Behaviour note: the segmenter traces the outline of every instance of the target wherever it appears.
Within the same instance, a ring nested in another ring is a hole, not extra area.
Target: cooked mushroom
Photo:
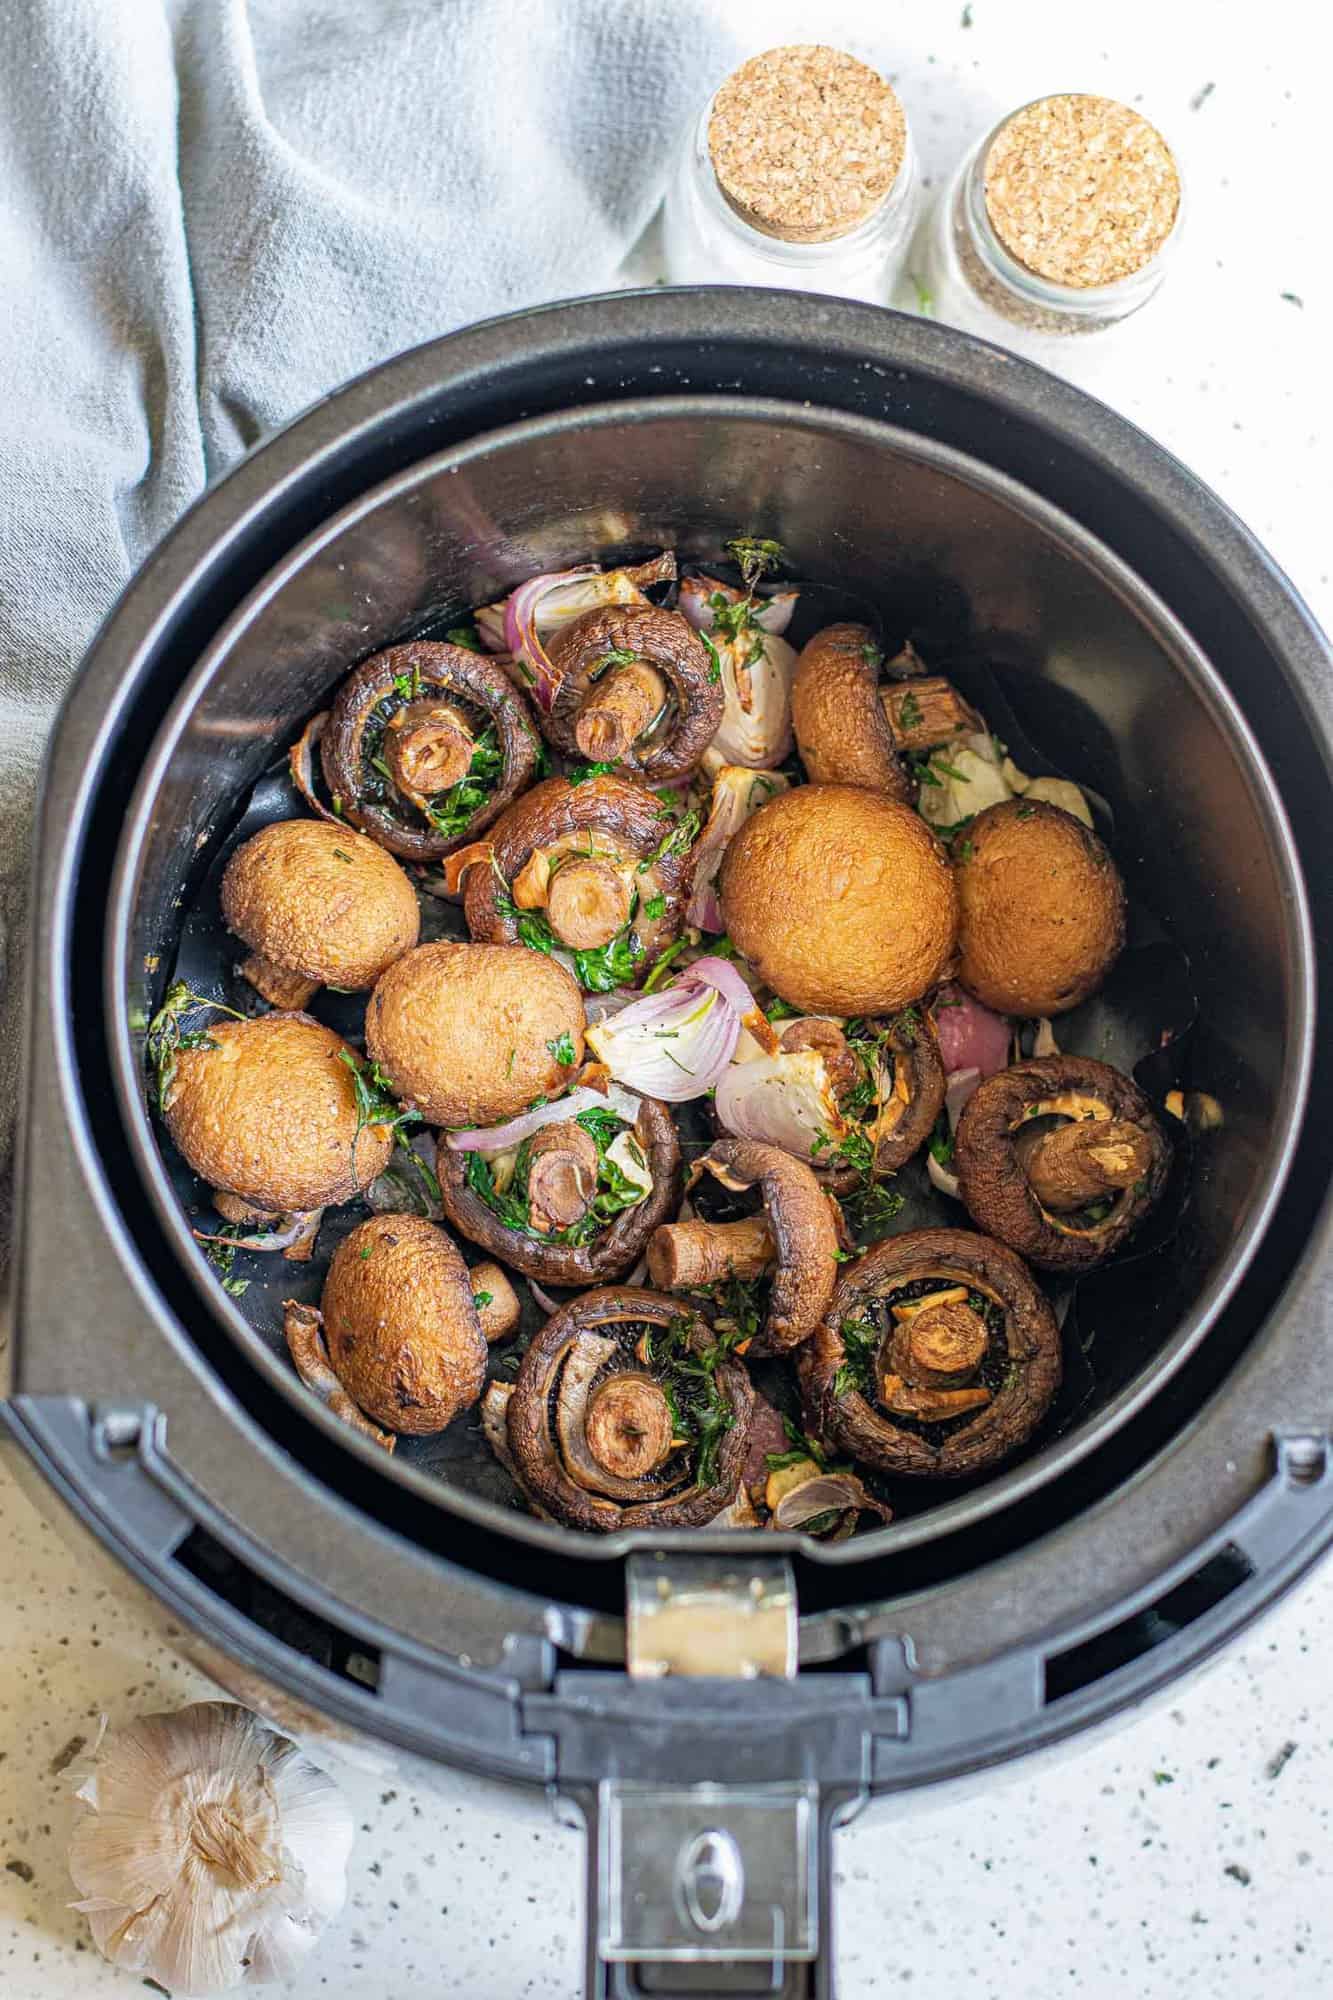
[[[915,811],[873,791],[845,785],[810,784],[780,795],[761,807],[734,836],[722,870],[722,911],[731,940],[782,999],[809,1012],[846,1016],[890,1014],[917,999],[943,976],[953,951],[957,918],[956,892],[945,852]]]
[[[673,1298],[629,1286],[590,1291],[564,1305],[535,1337],[523,1357],[505,1415],[509,1453],[522,1487],[544,1511],[568,1525],[605,1533],[620,1529],[691,1527],[710,1522],[736,1497],[747,1452],[753,1393],[745,1368],[722,1353],[711,1330]]]
[[[1101,985],[1122,947],[1125,933],[1125,891],[1115,864],[1097,834],[1061,808],[1042,801],[1019,799],[986,808],[951,844],[959,889],[959,982],[986,1005],[1002,1013],[1030,1017],[1055,1015],[1073,1008]]]
[[[800,1458],[769,1474],[763,1498],[769,1511],[768,1527],[775,1531],[800,1530],[836,1542],[847,1538],[854,1532],[861,1512],[873,1513],[882,1523],[892,1519],[892,1510],[869,1491],[850,1467],[826,1468],[810,1457]]]
[[[383,848],[354,830],[313,819],[275,822],[261,829],[233,853],[222,879],[221,904],[225,923],[252,951],[239,970],[269,1003],[285,1009],[302,1009],[322,984],[353,992],[372,986],[382,971],[417,942],[420,915],[415,892],[406,874]]]
[[[963,1111],[955,1138],[954,1161],[961,1197],[977,1224],[1043,1269],[1081,1269],[1104,1261],[1124,1243],[1160,1198],[1169,1168],[1171,1149],[1146,1097],[1129,1077],[1092,1058],[1058,1055],[1023,1061],[981,1082]]]
[[[588,612],[553,635],[547,648],[559,682],[544,726],[549,739],[563,754],[613,764],[651,784],[665,784],[694,770],[722,721],[722,690],[703,642],[681,614],[654,607],[605,606]]]
[[[446,1231],[418,1216],[382,1214],[362,1223],[340,1242],[328,1269],[320,1305],[323,1338],[333,1372],[358,1409],[398,1434],[425,1435],[437,1433],[478,1400],[485,1379],[487,1344],[478,1304],[478,1272],[470,1271]]]
[[[949,744],[960,737],[984,730],[983,720],[946,677],[926,676],[881,687],[879,696],[896,749],[902,754],[914,754]]]
[[[180,1047],[161,1104],[169,1134],[193,1170],[211,1185],[266,1215],[303,1213],[350,1200],[386,1166],[395,1142],[390,1124],[362,1121],[354,1078],[360,1062],[339,1035],[302,1013],[274,1012],[255,1019],[211,1022],[201,1040]]]
[[[341,686],[320,737],[323,771],[337,817],[352,822],[394,853],[416,860],[440,858],[476,838],[528,784],[537,766],[540,738],[522,697],[496,662],[457,645],[413,640],[365,660]]]
[[[466,1149],[467,1133],[458,1133],[438,1157],[440,1194],[446,1216],[461,1234],[537,1282],[562,1286],[602,1284],[632,1270],[654,1230],[676,1206],[681,1188],[679,1140],[668,1108],[654,1099],[623,1096],[633,1123],[610,1108],[595,1109],[595,1093],[583,1090],[578,1096],[594,1099],[594,1106],[545,1124],[498,1156]]]
[[[520,942],[540,952],[569,951],[579,985],[592,992],[641,983],[661,955],[680,935],[690,885],[691,847],[698,817],[676,818],[651,791],[607,773],[575,784],[557,777],[537,785],[511,808],[493,830],[487,864],[470,867],[466,877],[465,914],[473,938],[495,942]]]
[[[987,1237],[967,1231],[928,1228],[883,1240],[843,1271],[826,1318],[798,1360],[808,1428],[831,1447],[896,1476],[962,1478],[996,1463],[1027,1440],[1049,1407],[1061,1377],[1060,1341],[1052,1311],[1017,1255]]]
[[[562,966],[513,946],[468,944],[442,940],[419,946],[395,962],[377,983],[366,1011],[366,1049],[390,1080],[395,1095],[421,1112],[429,1123],[453,1128],[489,1124],[515,1116],[536,1098],[554,1096],[564,1089],[583,1054],[584,1009],[576,983]]]
[[[717,1139],[693,1169],[691,1185],[706,1172],[733,1193],[759,1187],[762,1212],[729,1223],[697,1219],[660,1226],[648,1242],[648,1277],[660,1290],[704,1291],[733,1277],[743,1281],[771,1277],[762,1327],[746,1346],[747,1355],[788,1352],[807,1339],[821,1319],[831,1297],[837,1269],[838,1236],[829,1201],[810,1168],[777,1147],[738,1138]]]
[[[324,1338],[322,1316],[315,1306],[288,1299],[284,1304],[283,1333],[291,1358],[302,1381],[326,1406],[335,1417],[391,1453],[396,1449],[397,1434],[382,1429],[361,1412],[343,1387],[332,1366]]]
[[[792,695],[793,724],[801,760],[812,783],[858,786],[880,792],[905,804],[912,800],[913,784],[899,755],[894,726],[878,689],[883,654],[868,626],[841,622],[822,629],[809,640],[798,657]]]

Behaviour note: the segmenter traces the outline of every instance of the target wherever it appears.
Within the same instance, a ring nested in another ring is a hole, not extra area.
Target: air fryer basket
[[[1327,649],[1286,583],[1225,511],[1161,451],[1071,388],[945,329],[837,302],[783,299],[780,339],[765,296],[729,290],[587,301],[477,328],[401,358],[316,408],[214,488],[145,568],[98,640],[62,722],[48,774],[39,880],[13,1395],[4,1419],[46,1484],[201,1642],[243,1664],[247,1699],[273,1687],[342,1725],[426,1755],[561,1788],[589,1819],[593,1864],[591,1991],[632,1994],[644,1958],[667,1993],[679,1953],[762,1957],[770,1864],[795,1896],[778,1993],[827,1992],[814,1873],[835,1814],[863,1796],[972,1770],[1106,1715],[1216,1647],[1316,1556],[1333,1519],[1327,1390],[1318,1335],[1327,1284],[1327,1153],[1307,1104],[1329,1100],[1331,1060],[1313,1037],[1315,979],[1333,931],[1321,853],[1329,820]],[[335,1424],[295,1381],[275,1339],[277,1284],[254,1283],[238,1311],[202,1263],[145,1112],[136,1034],[179,948],[212,952],[207,881],[244,811],[278,811],[271,754],[357,658],[538,568],[668,546],[703,557],[741,530],[777,535],[815,595],[851,588],[931,660],[990,689],[1049,764],[1104,794],[1141,926],[1136,982],[1070,1028],[1072,1045],[1132,1058],[1137,1037],[1179,1024],[1176,959],[1153,954],[1157,925],[1187,959],[1200,1023],[1178,1054],[1226,1109],[1170,1245],[1075,1302],[1088,1391],[1011,1471],[832,1552],[765,1537],[664,1537],[649,1552],[532,1523],[445,1446],[393,1463]],[[647,1898],[658,1927],[634,1930],[631,1859],[678,1871],[723,1832],[749,1881],[738,1930],[709,1946]],[[673,1648],[653,1614],[717,1600],[751,1604],[753,1646],[771,1681],[643,1679]]]

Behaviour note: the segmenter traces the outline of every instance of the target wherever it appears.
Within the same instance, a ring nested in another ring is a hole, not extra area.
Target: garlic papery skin
[[[94,1754],[94,1768],[75,1794],[81,1812],[71,1840],[69,1866],[98,1949],[117,1967],[150,1977],[177,1995],[202,1995],[289,1978],[346,1901],[346,1867],[355,1835],[351,1808],[338,1786],[291,1742],[237,1704],[210,1702],[149,1716],[104,1734]]]

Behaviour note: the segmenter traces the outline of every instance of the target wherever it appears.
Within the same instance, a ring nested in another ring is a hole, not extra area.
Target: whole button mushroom
[[[721,902],[727,930],[735,946],[782,999],[808,1013],[826,1013],[841,1017],[892,1013],[916,1000],[943,977],[954,950],[958,906],[952,871],[938,841],[915,811],[877,792],[848,785],[809,784],[781,794],[760,808],[735,835],[723,864]]]
[[[366,1012],[366,1050],[390,1080],[397,1098],[419,1111],[428,1123],[452,1128],[486,1125],[515,1116],[538,1098],[560,1094],[583,1055],[584,1008],[576,982],[558,963],[515,946],[466,944],[444,940],[419,946],[398,959],[377,982]]]
[[[1034,1018],[1055,1016],[1076,1006],[1101,985],[1124,944],[1126,911],[1124,886],[1109,853],[1097,834],[1071,814],[1047,802],[1020,798],[985,808],[951,842],[959,893],[959,984],[997,1013]]]
[[[747,1356],[789,1352],[811,1336],[827,1309],[837,1274],[838,1234],[830,1201],[807,1165],[777,1147],[738,1138],[717,1139],[693,1169],[692,1184],[706,1173],[731,1192],[743,1193],[758,1186],[761,1206],[756,1214],[725,1223],[695,1218],[658,1227],[648,1244],[648,1275],[655,1286],[664,1291],[705,1291],[730,1279],[770,1279],[763,1325],[746,1347]]]
[[[388,965],[417,943],[420,913],[413,885],[398,864],[376,843],[352,829],[313,819],[272,822],[241,845],[229,860],[220,889],[224,922],[252,951],[239,970],[270,1004],[288,1009],[302,1009],[322,984],[353,992],[370,987]]]
[[[313,1336],[321,1331],[328,1364],[357,1411],[396,1434],[427,1435],[441,1431],[479,1399],[485,1378],[488,1337],[503,1337],[517,1321],[518,1303],[504,1275],[493,1266],[469,1267],[444,1229],[416,1215],[385,1213],[358,1225],[338,1246],[325,1279],[316,1329],[311,1308],[288,1305],[285,1330],[297,1364],[318,1348]]]
[[[1109,1065],[1081,1056],[1059,1055],[1026,1060],[981,1082],[963,1110],[955,1137],[954,1164],[961,1199],[978,1225],[1042,1269],[1084,1270],[1104,1261],[1119,1249],[1160,1199],[1170,1167],[1170,1149],[1163,1128],[1136,1083]]]
[[[681,614],[656,607],[607,606],[591,610],[556,633],[547,646],[558,683],[544,726],[548,737],[563,754],[613,765],[648,784],[665,784],[693,772],[719,728],[723,711],[722,689],[702,640]]]
[[[360,1122],[354,1076],[360,1061],[338,1034],[302,1013],[274,1012],[252,1020],[211,1021],[201,1041],[179,1048],[161,1106],[170,1136],[193,1170],[224,1196],[234,1198],[225,1211],[239,1221],[247,1208],[262,1214],[302,1214],[352,1199],[386,1167],[394,1147],[390,1125]]]
[[[495,1444],[537,1510],[567,1525],[605,1533],[620,1529],[698,1527],[713,1520],[736,1498],[747,1457],[754,1393],[744,1366],[721,1353],[714,1335],[702,1319],[682,1310],[681,1300],[627,1285],[590,1291],[562,1306],[535,1337],[523,1357]],[[488,1431],[498,1431],[500,1397],[491,1394]]]
[[[1019,1258],[1003,1245],[973,1232],[928,1228],[885,1239],[843,1270],[825,1320],[798,1360],[807,1428],[830,1448],[895,1476],[961,1478],[995,1464],[1027,1441],[1047,1411],[1062,1377],[1060,1337],[1049,1305]]]

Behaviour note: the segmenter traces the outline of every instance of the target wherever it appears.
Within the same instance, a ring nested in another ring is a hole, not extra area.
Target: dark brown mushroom
[[[1131,1079],[1107,1064],[1071,1054],[1028,1059],[980,1083],[960,1116],[953,1158],[961,1197],[976,1223],[1041,1268],[1073,1271],[1099,1264],[1119,1249],[1160,1198],[1170,1168],[1170,1144],[1146,1097]]]
[[[729,1191],[744,1192],[758,1186],[763,1213],[724,1224],[697,1219],[660,1226],[648,1243],[648,1270],[654,1285],[671,1290],[703,1290],[734,1276],[743,1280],[772,1275],[764,1322],[746,1349],[755,1356],[791,1351],[810,1337],[826,1310],[836,1278],[838,1237],[831,1203],[809,1167],[780,1148],[741,1138],[720,1138],[694,1166],[691,1185],[707,1172]]]
[[[469,1271],[457,1247],[442,1228],[416,1215],[378,1214],[349,1233],[336,1249],[325,1281],[320,1310],[329,1360],[338,1380],[360,1410],[394,1432],[418,1435],[436,1434],[478,1400],[485,1380],[487,1344],[477,1302],[477,1273]]]
[[[680,1150],[675,1125],[667,1106],[643,1097],[631,1130],[653,1184],[645,1199],[600,1223],[590,1203],[568,1224],[555,1224],[549,1205],[552,1199],[570,1209],[575,1205],[575,1188],[582,1189],[586,1154],[574,1155],[567,1123],[544,1126],[528,1144],[527,1219],[520,1227],[505,1219],[516,1209],[512,1182],[505,1199],[493,1206],[483,1191],[491,1169],[483,1176],[469,1163],[482,1157],[444,1146],[437,1157],[441,1200],[447,1219],[468,1239],[542,1285],[583,1286],[608,1283],[633,1269],[653,1232],[678,1205],[681,1188]],[[538,1194],[546,1206],[539,1219],[532,1211],[531,1157],[536,1152],[539,1165]],[[560,1135],[550,1155],[538,1150],[537,1143],[546,1131]],[[571,1228],[585,1240],[569,1241]],[[575,1123],[580,1139],[589,1135]],[[542,1170],[543,1158],[556,1163]]]
[[[853,1041],[843,1041],[856,1070],[847,1085],[834,1084],[840,1100],[868,1084],[876,1092],[873,1109],[863,1126],[872,1150],[869,1170],[845,1163],[816,1167],[824,1183],[840,1195],[861,1184],[893,1175],[927,1142],[945,1102],[946,1077],[934,1027],[929,1015],[913,1007],[896,1016],[865,1021]],[[873,1065],[875,1075],[866,1076],[866,1065]]]
[[[709,1523],[736,1498],[747,1453],[753,1391],[744,1367],[719,1352],[715,1336],[699,1317],[682,1312],[680,1301],[642,1288],[624,1287],[593,1290],[563,1306],[534,1338],[523,1358],[506,1411],[508,1453],[525,1492],[547,1513],[568,1525],[605,1533],[622,1529],[691,1527]]]
[[[560,777],[537,784],[493,828],[488,852],[465,877],[465,914],[473,938],[490,942],[530,942],[549,949],[599,953],[596,960],[576,959],[575,969],[587,991],[640,983],[662,953],[680,935],[691,884],[691,820],[676,820],[650,790],[607,773],[575,785]]]
[[[1025,1443],[1047,1411],[1061,1379],[1060,1339],[1051,1308],[1017,1255],[988,1237],[965,1231],[932,1228],[885,1239],[844,1269],[824,1322],[798,1359],[807,1427],[828,1446],[896,1476],[960,1478],[989,1467]]]
[[[436,860],[475,840],[529,783],[536,769],[541,738],[522,697],[497,662],[457,645],[415,641],[387,649],[362,663],[340,687],[319,740],[323,771],[335,811],[394,853],[415,860]]]
[[[665,784],[694,771],[722,721],[723,693],[705,646],[683,615],[656,607],[605,606],[586,613],[551,637],[547,649],[559,682],[544,728],[550,740],[563,754],[614,764],[648,784]]]
[[[529,1153],[527,1187],[531,1227],[540,1234],[549,1235],[577,1224],[588,1214],[597,1190],[600,1157],[596,1141],[587,1129],[570,1120],[544,1126],[532,1137]]]
[[[908,772],[899,755],[895,732],[878,691],[882,654],[870,628],[855,623],[841,623],[821,629],[807,643],[798,657],[792,694],[793,725],[802,762],[811,783],[850,785],[881,792],[905,804],[911,804],[915,792]]]

